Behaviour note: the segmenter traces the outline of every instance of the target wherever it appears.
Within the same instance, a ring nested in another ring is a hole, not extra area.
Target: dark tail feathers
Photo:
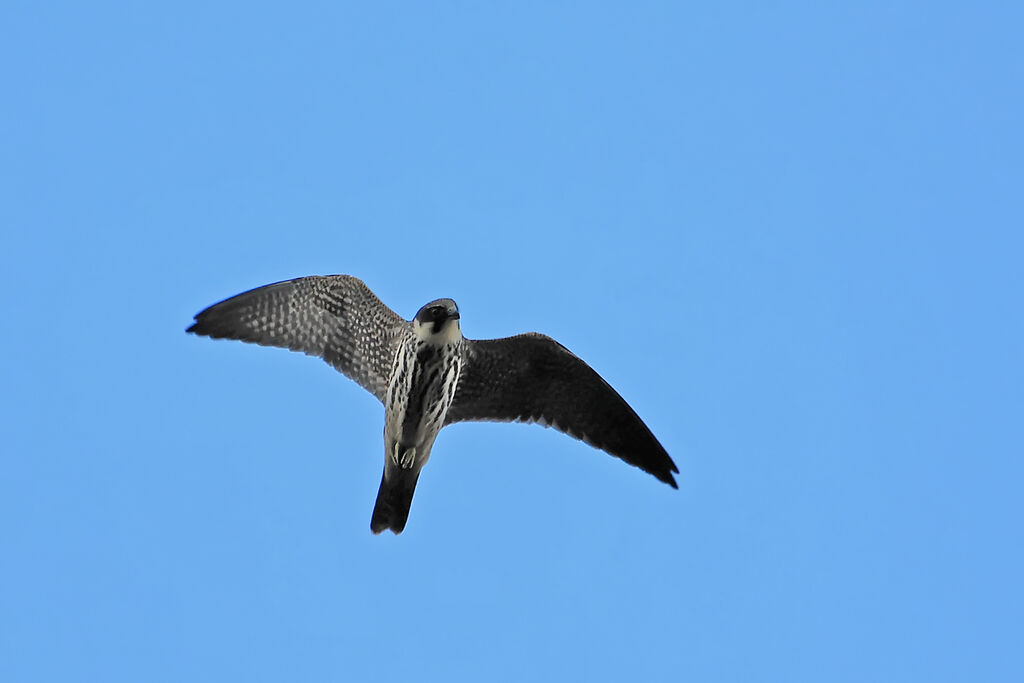
[[[389,528],[396,534],[400,534],[404,529],[406,525],[419,474],[419,468],[411,470],[404,470],[389,464],[385,468],[372,516],[371,523],[371,530],[374,534],[378,534]]]

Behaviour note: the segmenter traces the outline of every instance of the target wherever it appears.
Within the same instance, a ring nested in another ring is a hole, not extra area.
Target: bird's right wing
[[[304,277],[256,288],[213,305],[197,314],[194,323],[186,331],[215,338],[228,338],[264,345],[281,347],[320,357],[368,390],[383,402],[398,340],[409,324],[387,306],[358,278],[345,275]]]
[[[453,402],[447,414],[446,424],[464,421],[509,421],[535,422],[570,435],[644,470],[673,487],[677,487],[673,474],[678,472],[676,465],[646,425],[620,395],[592,368],[552,338],[535,332],[507,338],[490,340],[466,340],[466,359]]]

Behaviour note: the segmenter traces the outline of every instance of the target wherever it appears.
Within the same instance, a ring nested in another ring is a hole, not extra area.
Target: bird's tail
[[[393,465],[389,462],[385,467],[371,521],[371,532],[378,534],[389,528],[396,534],[400,534],[405,528],[419,475],[421,468],[403,469]]]

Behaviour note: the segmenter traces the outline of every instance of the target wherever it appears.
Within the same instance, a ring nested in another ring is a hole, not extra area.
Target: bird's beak
[[[448,319],[460,319],[460,313],[457,311],[451,311],[447,314]]]

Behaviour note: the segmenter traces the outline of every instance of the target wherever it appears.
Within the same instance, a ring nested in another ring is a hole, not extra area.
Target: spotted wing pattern
[[[398,340],[410,325],[377,298],[360,279],[346,275],[305,277],[263,286],[235,296],[209,307],[195,316],[195,323],[186,331],[215,338],[228,338],[269,346],[281,347],[319,357],[361,385],[383,402]]]
[[[464,421],[502,421],[535,422],[570,435],[642,469],[677,489],[673,473],[678,473],[677,467],[649,429],[620,395],[596,372],[583,361],[550,337],[535,332],[512,337],[492,340],[467,340],[465,363],[453,403],[447,414],[446,424]]]

